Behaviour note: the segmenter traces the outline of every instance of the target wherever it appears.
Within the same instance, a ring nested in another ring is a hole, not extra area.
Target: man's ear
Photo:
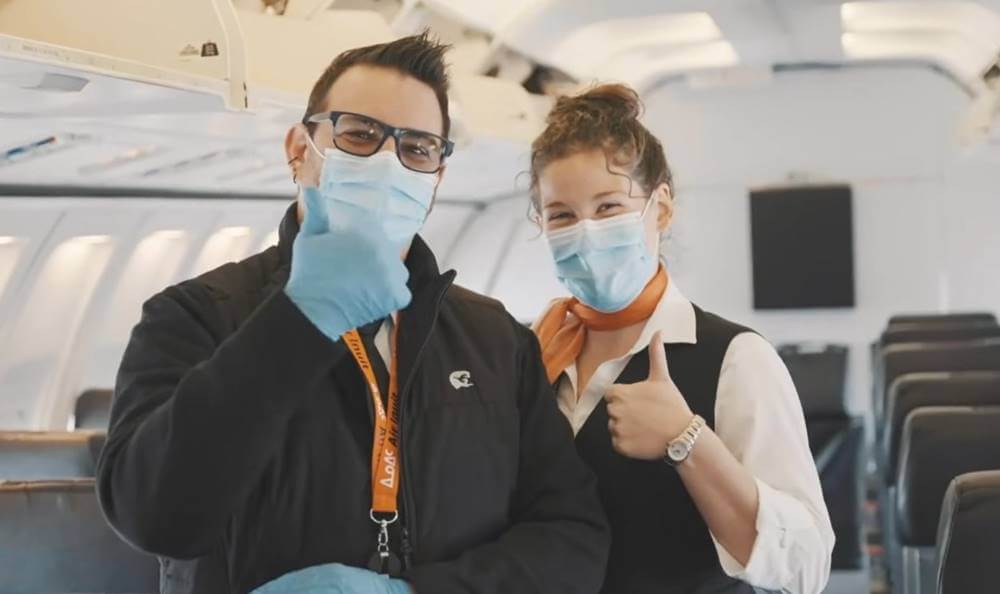
[[[286,156],[286,160],[294,173],[301,166],[305,159],[308,148],[308,143],[307,138],[309,134],[308,128],[303,124],[297,123],[290,128],[286,134],[284,145]]]
[[[663,183],[654,191],[653,196],[656,200],[657,204],[657,230],[662,234],[668,229],[672,221],[674,210],[673,196],[670,188],[667,183]]]

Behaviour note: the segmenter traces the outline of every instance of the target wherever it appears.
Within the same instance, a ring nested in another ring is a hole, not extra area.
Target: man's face
[[[443,116],[434,90],[427,84],[393,69],[366,65],[350,67],[337,79],[328,91],[322,111],[341,111],[362,114],[396,127],[420,130],[443,136]],[[308,129],[303,124],[296,124],[286,136],[286,152],[288,160],[296,167],[298,183],[304,186],[317,186],[323,159],[308,146]],[[334,147],[331,122],[316,124],[312,140],[320,151]],[[395,152],[396,147],[394,138],[388,138],[380,150]],[[434,175],[440,178],[444,169]]]

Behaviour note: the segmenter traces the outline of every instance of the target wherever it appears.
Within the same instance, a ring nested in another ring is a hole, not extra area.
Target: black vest
[[[749,594],[755,591],[746,583],[727,577],[721,567],[707,526],[675,470],[661,460],[646,461],[627,458],[613,451],[609,433],[606,403],[602,400],[576,436],[577,451],[598,476],[600,495],[612,527],[612,545],[602,594]],[[710,427],[715,427],[715,403],[722,362],[732,338],[749,330],[695,307],[697,344],[665,344],[671,375],[693,412],[702,416]],[[633,357],[615,383],[636,383],[648,378],[648,354],[645,350]]]

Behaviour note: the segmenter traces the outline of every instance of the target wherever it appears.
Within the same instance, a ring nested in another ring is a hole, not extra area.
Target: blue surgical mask
[[[318,190],[327,201],[331,228],[348,227],[363,223],[369,225],[373,224],[382,231],[387,241],[402,246],[411,241],[424,223],[433,199],[437,176],[413,171],[404,167],[392,151],[381,151],[369,157],[356,156],[334,148],[328,148],[325,152]]]
[[[554,258],[558,278],[571,294],[583,303],[600,312],[611,313],[623,310],[637,298],[657,270],[658,260],[646,247],[644,220],[650,204],[656,200],[650,198],[642,212],[632,212],[600,220],[585,219],[567,228],[548,232],[546,238]]]

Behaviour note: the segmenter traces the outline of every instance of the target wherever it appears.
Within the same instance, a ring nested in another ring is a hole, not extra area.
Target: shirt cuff
[[[793,497],[777,490],[755,478],[758,491],[758,511],[755,525],[757,534],[747,566],[743,566],[712,536],[722,569],[729,576],[760,588],[780,590],[788,586],[794,579],[800,561],[795,540],[795,533],[800,530],[815,531],[815,520],[802,503]]]

